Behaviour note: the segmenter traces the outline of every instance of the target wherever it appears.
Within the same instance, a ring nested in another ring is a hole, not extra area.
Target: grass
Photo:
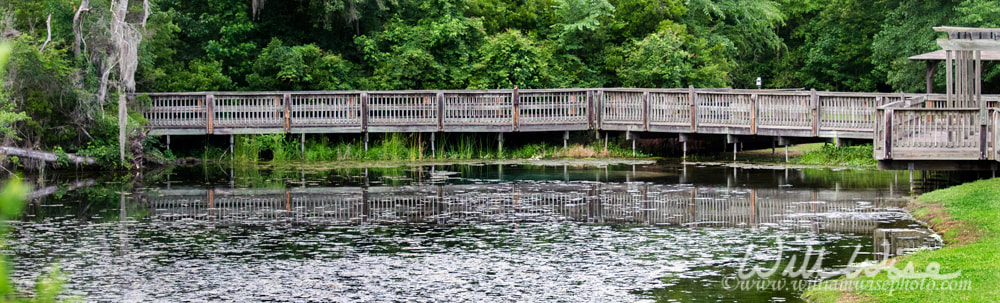
[[[838,147],[827,143],[811,143],[788,146],[789,162],[787,163],[805,165],[834,166],[846,166],[868,168],[873,168],[878,164],[873,155],[873,148],[871,144]],[[772,152],[771,148],[740,151],[737,155],[737,160],[742,162],[761,163],[785,163],[785,157],[783,148],[779,147]],[[723,153],[714,155],[689,155],[690,161],[727,161],[732,160],[732,153]]]
[[[215,147],[206,147],[202,155],[202,159],[221,160],[231,160],[237,163],[255,163],[266,161],[277,163],[297,161],[317,162],[324,161],[414,161],[434,158],[448,160],[489,159],[589,158],[600,157],[632,157],[632,150],[623,146],[625,141],[615,137],[605,151],[603,141],[575,143],[565,148],[545,142],[524,144],[512,146],[507,144],[500,149],[494,136],[469,134],[440,134],[437,139],[435,152],[431,152],[429,137],[425,134],[410,134],[392,133],[371,135],[367,151],[363,139],[332,139],[327,136],[314,136],[306,140],[304,153],[301,148],[299,137],[280,134],[256,135],[242,135],[235,138],[233,154],[228,156],[227,150]],[[638,152],[636,157],[648,157],[648,155]]]
[[[873,146],[870,144],[851,146],[837,146],[830,144],[824,144],[818,149],[810,150],[797,157],[793,162],[798,164],[817,165],[851,166],[856,167],[874,167],[878,164],[873,155]]]
[[[843,291],[808,289],[802,297],[814,302],[996,302],[1000,296],[1000,244],[1000,178],[973,182],[928,193],[911,202],[911,212],[917,217],[929,223],[934,230],[941,234],[946,244],[944,248],[933,251],[922,251],[896,258],[896,267],[902,269],[907,262],[912,262],[916,271],[922,272],[930,262],[940,263],[940,274],[950,273],[960,270],[961,274],[956,280],[968,281],[970,290],[896,290],[891,293],[887,290]],[[864,279],[876,281],[889,281],[888,276],[884,272],[874,277]]]

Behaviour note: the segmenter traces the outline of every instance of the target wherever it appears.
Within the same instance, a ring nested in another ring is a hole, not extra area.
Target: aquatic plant
[[[51,265],[47,273],[42,275],[36,284],[33,297],[25,296],[17,290],[10,278],[11,263],[7,255],[0,255],[0,302],[58,302],[57,296],[61,293],[66,277],[60,270],[57,264]],[[24,198],[28,192],[27,187],[22,184],[19,179],[10,179],[0,191],[0,219],[4,222],[17,219],[20,215],[24,206]],[[6,248],[6,237],[8,230],[5,223],[0,223],[0,241],[0,245]]]

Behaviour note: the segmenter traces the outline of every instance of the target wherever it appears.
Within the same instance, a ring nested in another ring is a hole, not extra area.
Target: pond
[[[174,167],[146,173],[141,178],[64,173],[43,177],[43,182],[81,186],[75,190],[62,186],[51,195],[31,201],[22,220],[13,224],[8,241],[16,284],[25,290],[54,263],[69,276],[66,293],[90,301],[348,301],[352,302],[421,301],[435,302],[532,301],[561,302],[596,301],[766,301],[797,302],[805,283],[820,281],[820,276],[778,274],[744,279],[734,278],[754,266],[800,268],[803,259],[818,272],[832,273],[851,265],[941,244],[903,209],[911,187],[905,172],[815,169],[761,169],[655,163],[586,165],[582,162],[563,165],[457,164],[376,168],[217,166]],[[773,284],[751,286],[753,279]]]

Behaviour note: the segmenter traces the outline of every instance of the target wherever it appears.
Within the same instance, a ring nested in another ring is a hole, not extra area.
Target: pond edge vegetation
[[[957,280],[967,280],[970,284],[970,290],[909,290],[881,291],[829,290],[813,288],[807,289],[801,298],[811,302],[991,302],[1000,296],[1000,289],[994,287],[1000,283],[1000,264],[996,261],[1000,253],[1000,179],[996,178],[967,183],[926,193],[910,201],[907,208],[914,217],[926,223],[943,238],[946,246],[937,250],[925,250],[890,259],[898,269],[912,261],[916,271],[923,271],[931,261],[941,264],[940,273],[944,274],[962,271]],[[890,281],[888,275],[884,272],[870,278],[859,278],[878,282]]]

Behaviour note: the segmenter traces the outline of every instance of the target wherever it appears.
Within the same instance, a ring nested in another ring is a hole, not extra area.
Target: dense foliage
[[[1000,19],[998,0],[901,1],[817,0],[298,0],[276,1],[248,0],[130,0],[125,21],[141,33],[135,77],[136,91],[413,89],[597,87],[754,87],[755,77],[762,77],[766,88],[810,88],[846,91],[923,91],[924,62],[910,62],[906,57],[937,49],[932,25],[997,26]],[[92,154],[114,156],[114,149],[101,147],[117,145],[117,96],[127,80],[117,58],[125,49],[114,38],[112,8],[126,0],[0,0],[0,29],[12,55],[0,100],[0,130],[4,143],[49,149],[59,146],[70,152],[91,146]],[[999,68],[987,64],[985,91],[997,92]],[[938,90],[943,86],[943,71],[938,71]]]

